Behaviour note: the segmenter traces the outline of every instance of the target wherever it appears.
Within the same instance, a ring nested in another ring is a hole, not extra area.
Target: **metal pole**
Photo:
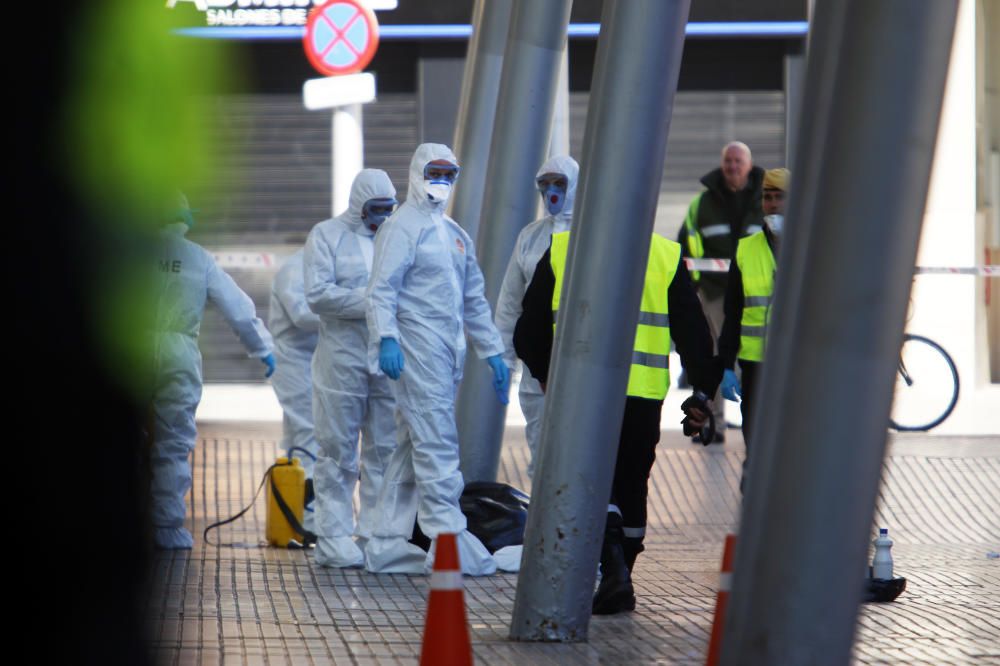
[[[785,104],[785,165],[791,168],[793,157],[795,153],[795,140],[797,136],[801,112],[802,90],[805,72],[805,59],[804,48],[800,52],[786,53],[783,64]]]
[[[781,251],[778,285],[753,432],[755,448],[749,472],[745,508],[724,635],[723,664],[845,664],[849,662],[872,519],[886,442],[886,429],[957,12],[957,0],[846,0],[818,4],[809,52],[801,129],[788,213],[789,229]]]
[[[334,108],[332,114],[332,193],[331,204],[333,217],[342,213],[348,208],[351,184],[356,175],[363,167],[363,153],[362,104],[351,104]]]
[[[795,54],[786,54],[784,66],[785,108],[786,115],[785,124],[785,166],[794,172],[797,170],[794,161],[795,155],[799,152],[797,142],[800,132],[806,69],[809,58],[809,52],[813,42],[815,9],[815,0],[808,0],[806,10],[807,14],[808,30],[805,38]],[[813,59],[831,63],[835,62],[835,54],[825,53],[813,55]],[[828,34],[827,39],[833,39]],[[813,127],[818,123],[813,122]]]
[[[796,168],[795,159],[804,155],[808,165],[813,162],[812,156],[819,155],[825,143],[838,60],[837,49],[841,43],[844,20],[844,6],[838,3],[821,3],[818,19],[824,29],[816,32],[817,11],[810,11],[810,31],[807,48],[805,85],[800,102],[800,122],[795,147],[789,165],[795,181],[789,207],[796,201],[814,201],[824,183],[820,182],[818,169]],[[800,224],[784,236],[780,258],[782,275],[802,275],[809,270],[805,248],[809,245],[813,226]],[[747,483],[743,508],[745,513],[754,486],[769,485],[775,450],[772,441],[755,441],[754,452],[747,474]],[[759,402],[754,416],[755,432],[780,432],[782,412],[760,408]],[[766,371],[774,376],[782,376],[790,372],[789,365],[795,360],[786,355],[772,353],[767,356]],[[797,281],[781,279],[778,297],[787,302],[798,302],[804,298],[802,287]],[[737,551],[753,541],[756,537],[744,514]],[[769,336],[774,340],[780,323],[774,315],[770,321]],[[764,395],[763,388],[757,388],[758,393]],[[751,473],[757,481],[750,483]],[[808,214],[801,219],[812,219]],[[805,106],[808,94],[809,106]]]
[[[495,307],[504,274],[520,229],[535,219],[538,197],[533,176],[547,156],[561,57],[566,46],[571,0],[516,0],[511,17],[511,27],[506,47],[489,160],[477,246],[477,256],[484,275],[488,300]],[[466,481],[495,481],[499,460],[505,413],[492,388],[492,373],[487,365],[470,352],[467,359],[456,407],[456,418],[461,446],[461,468]]]
[[[583,164],[568,259],[567,282],[559,311],[540,450],[511,627],[511,637],[519,640],[578,641],[587,639],[593,592],[621,426],[630,361],[656,208],[689,8],[690,0],[608,0],[604,7],[584,141],[584,155],[593,156]],[[626,190],[629,196],[611,195]]]
[[[504,47],[507,39],[513,0],[476,0],[473,15],[473,34],[468,47],[453,147],[462,169],[460,180],[450,204],[449,214],[475,239],[478,231],[484,188],[503,62]]]
[[[568,48],[563,51],[561,60],[557,90],[548,155],[550,157],[570,154],[570,112],[569,89],[568,54]],[[539,210],[541,210],[541,204],[539,200]]]

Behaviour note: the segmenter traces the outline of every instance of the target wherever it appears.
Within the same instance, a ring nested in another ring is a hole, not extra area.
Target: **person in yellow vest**
[[[687,268],[682,260],[680,244],[654,234],[651,243],[636,334],[601,559],[602,578],[593,602],[593,614],[612,614],[634,609],[636,601],[630,575],[636,559],[642,550],[646,527],[647,485],[660,435],[661,410],[669,385],[669,351],[672,338],[697,392],[683,404],[689,425],[699,429],[711,413],[710,398],[718,388],[720,369],[713,354],[714,341]],[[551,246],[539,260],[522,302],[523,311],[516,324],[513,339],[515,351],[545,391],[570,232],[553,233]]]
[[[750,438],[754,399],[759,370],[763,358],[775,280],[778,253],[784,218],[785,202],[790,173],[785,167],[766,171],[763,182],[762,201],[765,225],[763,230],[740,240],[730,268],[724,308],[725,318],[718,344],[720,361],[724,370],[721,392],[726,400],[737,401],[741,396],[742,430],[746,447],[741,486],[743,490],[750,451]],[[733,369],[738,358],[742,382]]]

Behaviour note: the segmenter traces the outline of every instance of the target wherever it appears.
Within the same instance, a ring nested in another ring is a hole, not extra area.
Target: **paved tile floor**
[[[265,469],[276,458],[279,426],[201,425],[189,514],[197,545],[192,551],[159,554],[150,583],[147,612],[155,655],[164,664],[381,664],[414,663],[419,652],[428,585],[427,578],[316,568],[307,552],[263,548],[264,501],[239,521],[212,532],[211,540],[227,546],[205,545],[200,533],[209,522],[238,512],[252,496]],[[1000,560],[986,558],[1000,546],[1000,438],[941,438],[896,436],[886,465],[876,523],[890,527],[897,570],[908,578],[908,591],[894,604],[863,606],[854,654],[856,663],[1000,664]],[[517,576],[506,574],[466,580],[466,601],[476,661],[485,664],[703,663],[710,626],[723,536],[736,520],[742,443],[732,430],[726,447],[694,447],[669,430],[661,443],[651,484],[649,536],[634,577],[639,598],[635,613],[592,620],[588,644],[519,644],[506,640]],[[503,453],[501,479],[529,491],[525,470],[527,449],[515,426]]]

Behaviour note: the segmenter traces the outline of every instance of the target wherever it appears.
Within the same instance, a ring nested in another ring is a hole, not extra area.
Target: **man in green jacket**
[[[761,189],[764,170],[753,165],[751,151],[745,143],[731,142],[722,149],[720,167],[711,171],[700,179],[706,189],[692,200],[678,239],[686,257],[733,259],[739,239],[761,231],[763,220],[761,205]],[[692,277],[714,337],[718,339],[724,318],[723,307],[728,275],[723,272],[706,272],[692,271]],[[715,444],[724,441],[725,425],[723,401],[716,395],[713,401],[716,425]],[[694,441],[701,441],[696,434]]]

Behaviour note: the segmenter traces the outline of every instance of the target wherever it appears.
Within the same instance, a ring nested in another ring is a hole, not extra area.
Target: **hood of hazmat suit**
[[[579,169],[577,162],[570,156],[554,156],[546,161],[538,171],[536,179],[553,172],[563,175],[569,180],[564,206],[558,214],[545,216],[525,226],[518,236],[513,253],[508,264],[498,299],[496,318],[496,324],[502,335],[505,347],[504,359],[511,368],[516,364],[516,355],[514,351],[512,338],[516,323],[522,312],[521,302],[538,262],[550,245],[552,234],[568,230],[572,219]]]
[[[573,158],[567,155],[558,155],[549,158],[539,169],[536,175],[536,180],[547,174],[559,174],[567,178],[567,190],[563,196],[564,200],[560,211],[554,215],[549,214],[544,219],[558,219],[567,225],[566,230],[572,218],[579,172],[579,165]]]

